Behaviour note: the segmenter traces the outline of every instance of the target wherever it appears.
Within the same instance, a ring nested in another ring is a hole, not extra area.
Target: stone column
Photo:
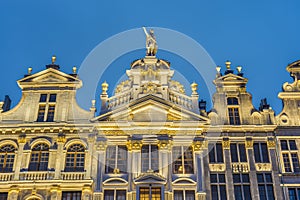
[[[61,194],[62,194],[60,189],[59,186],[55,186],[57,185],[53,186],[50,190],[51,196],[51,200],[60,200],[61,198]]]
[[[64,162],[63,164],[64,160],[63,158],[64,156],[63,151],[64,145],[66,141],[65,135],[63,134],[59,134],[57,140],[57,152],[55,168],[55,172],[54,179],[61,179],[61,171],[63,168]]]
[[[101,137],[98,137],[96,143],[96,154],[97,156],[95,157],[96,161],[97,170],[96,174],[95,183],[95,190],[97,193],[96,197],[97,196],[101,197],[103,192],[102,189],[103,176],[105,168],[105,153],[107,145],[106,143],[106,139]]]
[[[172,178],[172,172],[171,165],[172,167],[171,159],[171,155],[172,145],[170,140],[168,139],[170,138],[162,137],[160,140],[160,137],[158,142],[159,156],[159,172],[165,179],[166,177],[167,182],[164,194],[165,196],[165,200],[168,200],[172,198],[172,197],[170,194],[172,190],[171,184]]]
[[[269,137],[267,141],[267,145],[269,150],[270,160],[272,167],[273,182],[274,188],[275,198],[278,199],[283,199],[283,189],[280,185],[280,176],[281,174],[279,172],[278,162],[276,152],[276,142],[274,137]]]
[[[20,171],[22,163],[23,152],[24,150],[24,146],[26,142],[26,138],[25,134],[21,135],[20,135],[18,139],[18,143],[19,147],[18,146],[17,154],[15,158],[16,161],[15,162],[14,173],[15,171],[14,176],[14,180],[19,180],[20,176]]]
[[[225,175],[226,173],[226,179],[227,195],[227,199],[234,199],[234,190],[233,179],[231,163],[230,145],[230,141],[229,138],[224,138],[222,142],[223,151],[225,160],[224,160],[226,168]]]
[[[249,176],[251,185],[251,195],[253,200],[259,200],[259,195],[257,179],[255,164],[254,156],[253,151],[253,142],[252,138],[248,137],[246,139],[245,145],[247,152],[247,156],[250,168]]]
[[[86,169],[85,177],[86,179],[90,179],[91,177],[92,163],[92,158],[94,150],[95,135],[92,134],[88,136],[88,146],[86,150],[85,157],[86,155],[85,160],[85,171]]]
[[[132,165],[131,163],[132,169],[132,179],[135,179],[141,172],[141,153],[142,141],[140,140],[135,139],[133,140],[128,141],[127,145],[128,151],[131,151],[132,153]]]
[[[19,189],[17,187],[13,187],[9,190],[8,195],[8,200],[18,200]]]

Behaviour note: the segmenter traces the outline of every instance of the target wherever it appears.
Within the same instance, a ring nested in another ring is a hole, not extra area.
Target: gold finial
[[[216,69],[217,73],[220,73],[221,67],[222,66],[217,66]]]
[[[109,86],[107,82],[105,80],[102,84],[102,94],[107,94],[108,86]]]
[[[229,70],[231,66],[231,63],[228,59],[225,63],[227,69]]]
[[[242,66],[237,66],[237,70],[239,74],[240,72],[241,74]]]
[[[54,54],[52,57],[52,63],[53,65],[56,61],[56,56]]]
[[[77,67],[75,66],[71,69],[73,70],[73,74],[76,74],[77,70]]]
[[[96,103],[96,100],[92,100],[91,102],[92,104],[93,109],[94,108]]]
[[[31,75],[32,72],[32,68],[30,66],[28,69],[28,75]]]
[[[197,90],[198,84],[194,82],[191,84],[192,95],[193,94],[197,94]]]

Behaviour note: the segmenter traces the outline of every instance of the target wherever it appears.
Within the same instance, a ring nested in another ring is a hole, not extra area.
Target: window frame
[[[234,143],[230,143],[230,151],[231,163],[244,163],[248,162],[247,150],[245,144],[246,143],[236,142],[232,142]],[[241,151],[241,145],[245,146],[243,148],[244,151],[245,149],[245,160],[243,161],[241,161],[241,154],[244,154]],[[234,155],[233,157],[232,153],[233,155],[232,146],[235,146],[236,148],[236,155],[237,161],[233,161]]]
[[[297,144],[296,140],[295,140],[284,139],[280,140],[281,158],[282,162],[282,169],[284,173],[300,173],[300,166],[299,157],[298,153]],[[291,148],[291,142],[294,142],[295,146],[295,150],[294,148]],[[283,142],[286,142],[286,149],[284,148],[283,147]],[[290,169],[290,171],[288,170],[286,169]],[[296,157],[292,157],[295,156],[296,154]],[[296,159],[296,160],[293,159],[297,158]],[[298,170],[295,170],[296,169]]]
[[[105,200],[105,192],[108,191],[113,191],[114,196],[113,199],[115,200],[119,200],[118,192],[125,192],[125,200],[127,200],[127,190],[125,189],[121,189],[117,188],[119,189],[115,188],[106,188],[108,189],[104,189],[103,196],[103,200]]]
[[[172,149],[172,173],[175,174],[194,174],[195,172],[195,161],[193,149],[191,146],[173,146]],[[179,157],[175,156],[174,150],[175,148],[179,149],[180,147],[180,152]],[[191,173],[187,173],[186,166],[188,166],[191,165],[192,167]],[[185,157],[187,151],[191,153],[188,154],[191,154],[191,158],[187,159]],[[177,170],[175,165],[179,160],[181,163],[181,164]]]
[[[209,156],[208,154],[209,159],[209,163],[212,164],[223,164],[224,162],[224,161],[223,144],[221,143],[217,143],[213,144],[209,144]],[[214,161],[211,160],[211,157],[213,157]],[[219,158],[221,158],[220,162],[219,159]],[[219,155],[220,154],[222,155]]]
[[[35,143],[33,147],[32,145],[30,156],[30,160],[28,168],[28,171],[48,171],[49,161],[49,151],[50,147],[49,144],[48,144],[44,142],[40,142],[36,144]],[[37,157],[37,161],[32,159],[36,159]],[[37,149],[40,148],[39,150]]]
[[[266,142],[255,142],[253,143],[253,147],[254,159],[255,163],[270,163],[270,159],[269,150]],[[265,145],[266,146],[267,154],[264,154],[266,153],[262,151],[264,150],[262,146],[263,145]],[[267,160],[266,161],[264,155],[268,155],[267,156]],[[256,147],[256,145],[258,149],[257,150],[259,152],[256,152]],[[257,157],[256,155],[258,155],[258,159]]]
[[[148,185],[139,186],[138,189],[139,192],[138,197],[139,200],[147,200],[145,199],[149,200],[147,199],[151,200],[156,200],[160,199],[158,200],[162,199],[162,198],[164,194],[162,193],[163,191],[162,186],[158,185],[150,185],[152,184]],[[152,194],[153,189],[159,189],[160,192],[159,195],[160,193],[159,197],[158,197],[154,199],[153,199]],[[148,193],[142,193],[141,190],[144,189],[148,189]],[[149,195],[149,198],[146,197],[142,198],[141,196],[142,194]]]
[[[16,150],[17,150],[15,146],[11,144],[5,144],[0,147],[0,155],[2,167],[0,169],[0,173],[9,173],[13,172],[14,168],[15,160]],[[8,148],[6,147],[12,148],[10,150],[6,150],[3,148]],[[3,165],[2,163],[3,160]],[[8,166],[10,167],[7,167]]]
[[[116,173],[127,174],[128,168],[128,164],[127,160],[128,156],[128,149],[126,145],[110,145],[106,148],[105,161],[105,174],[111,174]],[[109,148],[113,148],[114,150],[112,154],[114,154],[114,158],[111,158],[111,154],[109,159],[108,159]],[[121,159],[117,156],[122,155],[121,149],[125,150],[125,158]],[[123,161],[124,163],[124,169],[120,169],[120,161]],[[113,163],[113,167],[110,166],[110,163],[108,163],[109,160],[112,161],[110,160],[114,161]]]
[[[300,200],[300,188],[298,187],[289,187],[288,189],[287,187],[288,197],[290,199],[291,199],[290,192],[292,190],[294,190],[295,193],[293,194],[296,195],[292,197],[295,197],[295,200]]]
[[[235,196],[237,196],[236,193],[236,188],[240,186],[241,196],[243,200],[249,200],[245,197],[248,197],[246,193],[245,195],[245,187],[249,186],[249,191],[250,197],[249,195],[250,199],[249,197],[250,200],[252,199],[251,188],[251,186],[250,177],[248,173],[237,173],[233,174],[233,187],[234,185],[233,189],[234,189],[233,191]],[[234,176],[239,176],[239,182],[235,182]],[[242,179],[244,179],[243,175],[246,175],[248,180],[250,181],[246,182]]]
[[[273,184],[274,184],[273,182],[273,178],[272,173],[257,173],[257,179],[259,195],[260,199],[265,200],[272,200],[276,199],[275,196],[275,194]],[[265,199],[262,199],[261,196],[261,192],[260,187],[261,185],[264,189]],[[272,188],[272,194],[273,198],[269,198],[269,191],[268,187],[271,186]],[[258,176],[261,175],[262,175],[263,179],[263,182],[260,182]],[[269,175],[271,178],[271,182],[267,180],[266,176]]]
[[[176,192],[181,192],[182,194],[182,199],[180,200],[186,200],[187,192],[193,192],[193,196],[194,200],[196,199],[196,191],[192,189],[188,188],[190,189],[182,188],[183,189],[179,188],[181,189],[174,188],[176,189],[173,189],[173,194],[174,198],[172,199],[176,200],[175,193]]]
[[[147,171],[152,170],[157,173],[159,172],[159,152],[158,147],[157,145],[149,144],[144,144],[141,148],[141,172],[147,172]],[[145,161],[147,165],[148,163],[148,169],[146,170],[143,167],[145,163],[144,163]],[[143,157],[143,153],[148,154],[148,156],[147,157]],[[147,150],[147,152],[143,152],[143,149]],[[155,147],[154,150],[153,152],[153,147]],[[152,162],[155,160],[156,160],[156,162]],[[155,165],[157,166],[154,166]]]
[[[57,94],[55,93],[42,93],[44,94],[40,94],[40,98],[39,102],[38,107],[37,119],[36,122],[54,122],[56,106]],[[55,94],[55,101],[52,101],[51,96],[52,98]],[[45,95],[46,95],[46,99],[44,100]],[[54,109],[51,109],[52,108]]]
[[[217,188],[217,193],[215,193],[217,196],[217,200],[227,200],[227,192],[226,181],[226,177],[225,173],[210,173],[210,182],[211,192],[211,196],[212,200],[216,200],[214,199],[213,198],[213,191],[212,186],[217,187],[216,190]],[[226,199],[222,198],[221,193],[222,195],[221,187],[225,187],[225,198]],[[212,182],[212,175],[216,175],[217,179],[217,181],[216,182]],[[224,182],[220,182],[220,175],[223,175],[224,177]]]
[[[64,194],[68,195],[66,194],[72,194],[71,199],[72,200],[81,200],[82,198],[82,191],[62,191],[61,198],[63,200],[69,200],[68,196],[64,196]],[[72,199],[77,196],[73,196],[73,194],[77,193],[78,194],[80,194],[79,199],[75,198],[77,199]]]
[[[66,151],[66,155],[65,162],[64,171],[67,172],[83,172],[85,171],[86,157],[86,149],[84,145],[79,143],[75,143],[70,145],[69,145]],[[76,147],[77,149],[79,145],[81,149],[74,151],[71,150],[72,147],[73,149],[76,144],[78,146]],[[77,164],[82,162],[83,159],[83,166]],[[67,165],[67,163],[72,163],[72,165]],[[71,159],[72,162],[70,162]],[[70,160],[68,160],[69,158]],[[81,150],[82,149],[84,150]]]

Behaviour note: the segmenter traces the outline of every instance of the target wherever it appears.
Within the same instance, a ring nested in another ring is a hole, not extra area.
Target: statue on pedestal
[[[146,55],[149,56],[155,56],[157,52],[157,45],[156,38],[155,38],[153,29],[150,29],[149,34],[147,31],[145,27],[143,27],[143,29],[146,35],[146,47],[147,51]]]

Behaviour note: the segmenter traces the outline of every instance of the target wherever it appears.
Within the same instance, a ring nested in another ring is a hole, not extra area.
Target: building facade
[[[157,46],[153,49],[148,49],[145,57],[132,62],[130,69],[126,71],[128,79],[120,83],[115,89],[113,96],[108,96],[108,85],[105,81],[102,85],[100,112],[96,112],[95,101],[92,101],[90,110],[84,110],[77,105],[75,96],[82,83],[74,68],[72,74],[65,74],[54,61],[42,71],[32,75],[30,68],[28,74],[17,82],[22,91],[22,97],[17,106],[12,109],[3,108],[4,102],[0,102],[0,200],[114,200],[206,200],[245,200],[300,199],[300,173],[299,160],[300,138],[300,60],[287,66],[287,70],[295,80],[291,83],[285,83],[278,96],[283,102],[283,110],[277,116],[264,99],[259,109],[254,108],[250,94],[246,89],[247,81],[239,67],[236,74],[231,68],[231,63],[227,61],[224,73],[217,67],[215,83],[216,91],[213,97],[213,108],[208,112],[204,101],[200,101],[196,83],[191,84],[192,95],[187,95],[182,84],[172,79],[174,71],[170,69],[170,63],[155,56]]]

